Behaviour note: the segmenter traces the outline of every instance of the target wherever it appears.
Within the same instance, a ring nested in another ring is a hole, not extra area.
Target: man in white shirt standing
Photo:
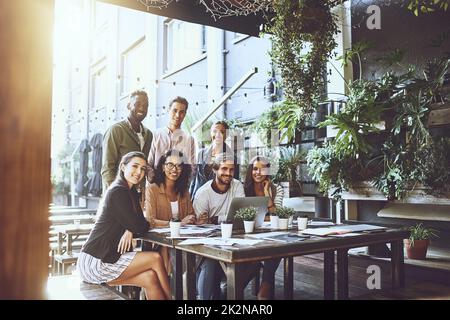
[[[231,204],[232,199],[236,197],[245,197],[244,189],[241,182],[233,178],[236,164],[235,158],[224,153],[216,156],[212,166],[215,175],[214,179],[207,182],[198,190],[195,196],[193,204],[194,210],[197,216],[197,220],[199,224],[216,222],[219,223],[225,220],[228,211]],[[205,259],[197,271],[197,292],[200,300],[220,299],[220,281],[223,273],[219,263],[215,260]]]
[[[160,158],[164,154],[169,150],[175,149],[182,152],[186,158],[188,162],[192,167],[192,173],[195,177],[196,163],[196,147],[194,138],[182,130],[181,126],[187,113],[188,107],[188,102],[185,98],[177,96],[170,102],[168,114],[169,116],[169,122],[168,126],[158,130],[154,135],[148,158],[148,171],[147,178],[149,182],[152,182],[154,175],[154,169]]]

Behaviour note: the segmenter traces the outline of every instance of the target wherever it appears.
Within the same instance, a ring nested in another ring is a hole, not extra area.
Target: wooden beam
[[[2,66],[0,81],[0,142],[2,154],[0,158],[1,177],[0,198],[0,299],[41,299],[45,297],[45,287],[48,275],[49,233],[49,220],[48,216],[51,186],[50,181],[51,112],[52,104],[52,49],[54,0],[17,0],[0,2],[0,59]]]

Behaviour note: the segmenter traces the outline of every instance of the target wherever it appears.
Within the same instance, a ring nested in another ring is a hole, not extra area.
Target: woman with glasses
[[[154,178],[153,183],[146,188],[146,216],[153,227],[168,227],[170,220],[180,220],[182,225],[191,224],[196,224],[196,218],[188,190],[188,185],[191,172],[191,166],[187,164],[183,154],[179,151],[175,150],[169,150],[160,158],[154,172]],[[171,266],[169,262],[167,250],[161,247],[161,253],[170,274]]]
[[[276,184],[271,181],[270,162],[267,158],[260,156],[256,156],[250,160],[245,179],[244,186],[245,195],[248,197],[257,196],[264,196],[269,197],[268,212],[272,213],[275,212],[276,208],[282,206],[284,194],[284,192],[281,186]],[[258,299],[263,300],[271,299],[272,287],[274,281],[275,273],[281,260],[280,258],[273,259],[264,261],[264,266],[262,279],[258,295]]]

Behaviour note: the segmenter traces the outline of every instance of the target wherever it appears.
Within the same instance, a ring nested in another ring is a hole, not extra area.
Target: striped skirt
[[[127,252],[121,255],[118,261],[114,263],[107,263],[103,262],[99,259],[92,256],[84,252],[80,253],[77,263],[77,271],[83,281],[90,283],[97,284],[105,283],[109,282],[118,278],[129,265],[133,259],[137,252],[133,251],[134,252]]]

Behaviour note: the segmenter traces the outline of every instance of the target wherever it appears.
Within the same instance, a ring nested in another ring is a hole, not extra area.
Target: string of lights
[[[262,102],[266,99],[262,96],[258,98],[255,95],[263,92],[261,91],[255,91],[251,92],[247,92],[240,94],[234,95],[227,100],[227,104],[232,104],[232,99],[230,98],[236,99],[243,98],[244,103],[250,104],[254,104],[260,102]],[[147,117],[151,118],[155,116],[157,120],[161,118],[166,115],[168,111],[166,106],[164,105],[160,107],[156,106],[155,113],[149,113]],[[70,111],[66,119],[70,121],[66,124],[70,126],[81,123],[85,120],[85,117],[82,110],[78,108],[78,114],[82,115],[71,120]],[[196,107],[200,107],[209,106],[215,103],[215,98],[211,101],[205,100],[196,101],[191,103],[191,105],[195,105]],[[98,108],[89,110],[89,116],[97,114],[101,111],[106,109],[106,107],[100,107]],[[61,114],[66,112],[65,108],[59,108]],[[101,122],[105,122],[106,118],[101,120]],[[112,113],[116,112],[113,108]],[[95,117],[94,120],[98,120]],[[111,118],[107,119],[111,121]],[[258,89],[262,90],[261,88]]]

